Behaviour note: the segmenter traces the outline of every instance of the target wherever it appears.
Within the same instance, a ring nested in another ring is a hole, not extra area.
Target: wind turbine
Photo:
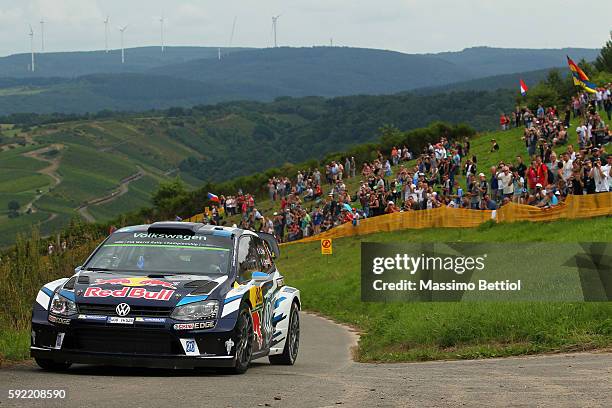
[[[161,51],[163,54],[164,50],[164,20],[163,13],[160,19],[159,18],[160,25],[161,43]]]
[[[277,24],[278,20],[281,15],[277,15],[272,17],[273,34],[274,40],[274,46],[276,49],[277,45]]]
[[[109,52],[108,47],[108,35],[109,31],[108,27],[109,21],[109,17],[108,14],[106,18],[103,22],[105,27],[105,52],[107,53]]]
[[[41,30],[41,52],[44,52],[44,44],[45,46],[44,39],[44,27],[45,21],[41,18],[40,24]]]
[[[230,38],[229,47],[230,49],[233,45],[233,42],[235,31],[237,19],[237,16],[235,16],[233,22],[231,34]]]
[[[121,63],[124,64],[125,60],[124,41],[124,32],[127,28],[128,26],[126,25],[122,27],[119,27],[120,34],[121,52]]]
[[[31,63],[30,68],[31,72],[34,72],[35,70],[35,65],[34,46],[34,33],[33,29],[31,25],[29,25],[30,31],[28,35],[29,35],[31,44]]]

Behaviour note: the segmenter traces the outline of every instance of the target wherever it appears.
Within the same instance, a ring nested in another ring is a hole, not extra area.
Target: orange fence
[[[407,229],[438,228],[472,228],[492,219],[499,223],[504,222],[529,221],[536,222],[564,219],[587,218],[601,216],[612,215],[612,193],[603,193],[601,194],[575,196],[569,195],[563,204],[551,208],[543,209],[531,206],[512,203],[505,205],[496,211],[484,211],[443,207],[427,210],[396,213],[360,220],[359,225],[344,224],[317,235],[290,242],[285,244],[311,242],[326,238],[338,238]]]
[[[505,205],[496,211],[461,209],[442,207],[429,210],[401,212],[370,218],[363,219],[355,226],[349,223],[338,226],[320,234],[285,244],[317,241],[324,238],[338,238],[407,229],[440,228],[473,228],[492,219],[499,223],[506,222],[527,221],[538,222],[612,215],[612,192],[597,194],[576,196],[571,195],[561,204],[552,208],[542,209],[531,206],[512,203]],[[197,214],[183,221],[194,222],[203,222],[204,214]]]

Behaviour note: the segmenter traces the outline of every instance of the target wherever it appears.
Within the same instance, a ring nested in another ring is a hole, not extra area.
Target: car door
[[[262,273],[255,283],[261,290],[263,301],[263,305],[261,315],[261,324],[264,349],[270,346],[274,329],[272,321],[274,312],[273,304],[274,300],[273,286],[273,274],[275,270],[275,266],[271,254],[263,240],[258,237],[255,240],[257,244],[257,252]]]
[[[240,285],[250,285],[248,295],[252,308],[251,312],[255,337],[254,352],[267,349],[270,345],[272,333],[272,303],[271,298],[272,278],[269,273],[270,269],[270,263],[266,261],[265,268],[262,264],[263,255],[266,251],[263,243],[257,236],[247,235],[240,238],[238,253],[238,271],[237,280]]]

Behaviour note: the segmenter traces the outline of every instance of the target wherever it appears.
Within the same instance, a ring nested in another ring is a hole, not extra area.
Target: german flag
[[[568,65],[570,70],[572,74],[574,85],[582,87],[586,91],[591,93],[595,93],[597,87],[594,83],[590,82],[588,77],[580,67],[576,64],[574,62],[568,55],[567,57]]]

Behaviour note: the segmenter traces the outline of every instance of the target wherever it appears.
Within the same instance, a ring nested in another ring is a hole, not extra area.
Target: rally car
[[[222,367],[236,373],[244,373],[252,360],[267,356],[272,364],[294,365],[298,354],[300,329],[300,291],[287,285],[273,262],[280,252],[274,236],[240,229],[206,225],[200,223],[158,222],[152,224],[121,228],[109,236],[70,277],[48,283],[38,292],[32,313],[31,354],[41,368],[51,370],[67,369],[73,363],[169,368]]]

